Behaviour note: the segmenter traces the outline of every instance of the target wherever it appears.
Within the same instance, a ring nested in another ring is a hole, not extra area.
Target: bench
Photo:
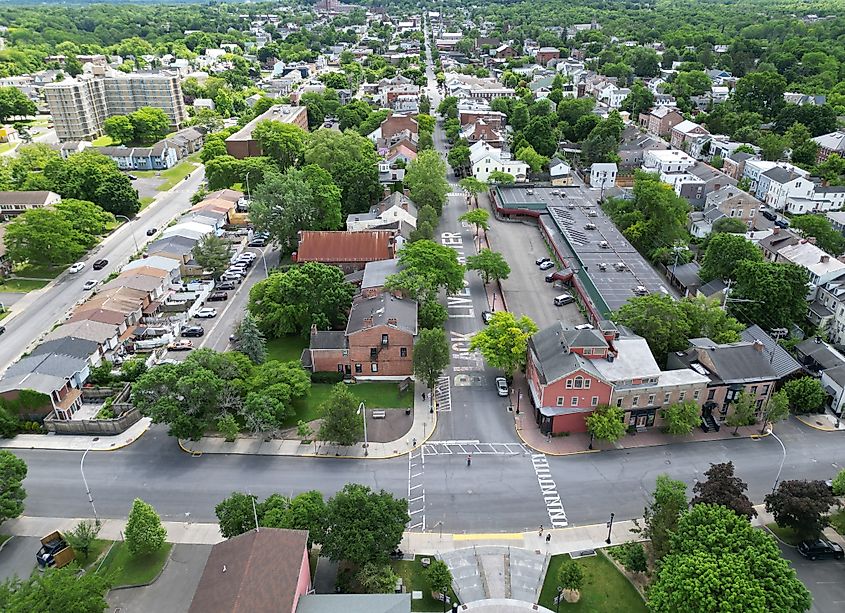
[[[375,419],[385,419],[386,417],[386,411],[384,410],[373,410],[372,413],[372,418]]]

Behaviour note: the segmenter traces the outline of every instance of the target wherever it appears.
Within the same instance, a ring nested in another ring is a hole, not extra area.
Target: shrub
[[[845,495],[845,469],[842,469],[833,480],[832,487],[834,495],[840,496]]]
[[[332,384],[342,382],[344,376],[342,372],[336,371],[330,371],[326,372],[312,372],[310,376],[312,383],[327,383]]]

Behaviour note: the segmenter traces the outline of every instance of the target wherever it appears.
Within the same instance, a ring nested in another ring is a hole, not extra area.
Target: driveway
[[[163,183],[164,179],[160,177],[138,177],[137,179],[132,181],[133,187],[138,191],[140,199],[147,198],[154,198],[162,192],[157,191],[157,187]]]
[[[569,327],[587,322],[575,303],[556,308],[553,303],[554,297],[569,290],[556,284],[546,283],[544,279],[547,273],[540,270],[535,261],[538,257],[549,256],[549,251],[537,226],[532,224],[515,221],[499,221],[491,215],[489,237],[491,249],[501,252],[510,266],[511,272],[508,279],[502,281],[502,286],[509,311],[513,312],[516,316],[528,315],[541,330],[560,320]],[[481,206],[486,206],[486,196],[480,196]]]
[[[35,555],[40,547],[40,539],[36,537],[23,537],[17,536],[6,542],[0,554],[0,582],[16,575],[20,578],[24,579],[29,577],[36,565]]]
[[[811,561],[804,558],[798,553],[796,549],[779,543],[783,556],[790,561],[798,576],[811,593],[813,598],[811,613],[839,613],[845,609],[845,583],[843,579],[845,575],[845,561],[835,560],[821,560]]]
[[[114,590],[108,593],[107,600],[110,610],[119,610],[123,613],[145,613],[149,611],[166,611],[170,613],[178,613],[187,612],[201,577],[212,546],[208,545],[197,545],[175,544],[170,559],[160,577],[151,586]]]

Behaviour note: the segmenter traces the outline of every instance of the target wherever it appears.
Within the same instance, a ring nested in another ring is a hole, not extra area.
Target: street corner
[[[795,415],[796,420],[804,425],[819,431],[828,432],[836,432],[845,431],[845,424],[837,417],[828,413],[818,414]]]

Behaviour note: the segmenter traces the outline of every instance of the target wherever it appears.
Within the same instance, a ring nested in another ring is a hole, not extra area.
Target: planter
[[[564,589],[562,593],[565,601],[569,603],[577,603],[580,599],[580,591],[576,590]]]

